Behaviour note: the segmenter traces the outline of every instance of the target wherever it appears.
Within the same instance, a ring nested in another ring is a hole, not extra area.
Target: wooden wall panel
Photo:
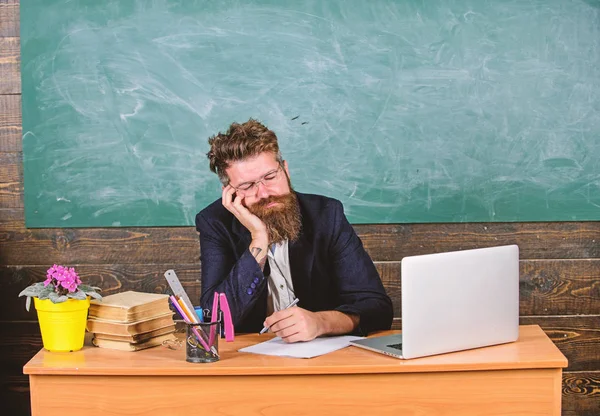
[[[20,65],[20,38],[16,37],[0,37],[0,94],[17,94],[21,92]]]
[[[492,246],[504,244],[519,244],[521,259],[579,259],[600,258],[600,222],[579,222],[573,223],[424,224],[394,225],[355,225],[356,230],[374,261],[398,261],[405,256]],[[199,258],[198,234],[193,227],[41,229],[27,229],[15,218],[23,214],[20,210],[14,213],[6,213],[9,219],[2,227],[5,231],[0,236],[1,255],[6,264],[46,264],[49,258],[53,261],[78,264],[112,262],[121,264],[134,263],[175,263],[180,261],[191,262]],[[16,166],[9,166],[5,176],[11,180],[12,193],[7,204],[14,203],[22,191],[22,185],[13,181],[21,175]],[[398,234],[388,231],[400,228],[411,229],[411,233]],[[6,156],[9,163],[18,163],[18,157]],[[489,228],[498,233],[498,241],[489,235]],[[465,244],[458,240],[462,229],[465,233]],[[390,245],[398,248],[393,254]],[[436,239],[435,245],[429,242]],[[32,244],[23,244],[24,240]]]
[[[520,249],[520,259],[580,259],[600,257],[600,222],[575,222],[541,223],[484,223],[444,224],[422,224],[359,225],[355,226],[374,261],[387,261],[400,260],[405,256],[494,246],[498,245],[517,244]]]
[[[22,133],[21,112],[21,95],[0,95],[0,152],[22,152],[22,142],[21,137]]]
[[[586,260],[521,260],[520,265],[520,316],[566,315],[571,314],[600,315],[600,258]],[[75,267],[85,282],[102,288],[105,295],[127,290],[134,290],[155,293],[167,293],[168,287],[163,275],[165,270],[174,269],[192,299],[200,299],[200,263],[186,263],[186,259],[182,259],[178,262],[169,264],[68,264]],[[18,293],[28,284],[45,280],[45,272],[52,262],[45,265],[33,266],[24,265],[14,266],[0,266],[0,281],[4,282],[3,289],[0,293],[0,317],[10,311],[13,320],[23,319],[27,321],[29,315],[19,309],[25,300],[17,298]],[[392,299],[394,307],[394,316],[401,317],[401,262],[377,262],[376,265],[388,294]]]
[[[600,314],[600,259],[590,259],[536,260],[521,260],[520,265],[520,315],[559,315],[578,314],[587,315]]]
[[[28,377],[22,374],[15,373],[14,375],[0,376],[0,403],[2,403],[2,413],[6,415],[15,416],[27,416],[31,414],[29,382]]]
[[[0,208],[23,208],[23,191],[22,168],[22,157],[20,153],[0,153]]]
[[[19,0],[0,0],[0,37],[18,37],[19,35],[20,22],[19,19]]]
[[[600,372],[572,372],[568,371],[563,373],[562,394],[562,416],[598,416],[600,412]]]

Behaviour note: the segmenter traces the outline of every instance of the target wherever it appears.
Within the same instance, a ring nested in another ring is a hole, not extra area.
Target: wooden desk
[[[221,361],[210,364],[194,364],[185,362],[185,350],[174,351],[162,346],[133,353],[90,347],[71,353],[52,353],[42,350],[25,365],[24,372],[30,379],[32,416],[73,414],[98,415],[292,415],[464,415],[560,415],[562,368],[567,367],[567,360],[540,328],[534,325],[520,327],[520,339],[514,343],[412,360],[401,360],[353,347],[308,360],[265,356],[236,352],[241,348],[269,338],[253,334],[237,336],[234,343],[220,342]]]

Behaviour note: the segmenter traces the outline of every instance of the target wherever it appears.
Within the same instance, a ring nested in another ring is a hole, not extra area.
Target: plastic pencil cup
[[[207,363],[219,361],[219,350],[218,346],[221,323],[221,321],[212,322],[186,323],[186,361],[194,363]]]

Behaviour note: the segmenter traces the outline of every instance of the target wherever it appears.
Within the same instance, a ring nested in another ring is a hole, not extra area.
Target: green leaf
[[[37,297],[41,290],[45,289],[45,288],[42,282],[39,282],[26,288],[18,294],[20,295],[18,296],[30,296]]]
[[[66,295],[59,296],[56,292],[52,291],[48,296],[48,300],[49,299],[54,303],[60,303],[64,302],[69,299],[68,298]]]
[[[87,293],[89,292],[96,291],[101,291],[101,288],[82,284],[78,286],[79,289]]]
[[[50,285],[46,287],[43,287],[36,296],[41,300],[48,299],[51,293],[55,293],[52,287]]]
[[[55,292],[53,291],[47,295],[47,298],[51,300],[53,303],[57,303],[58,301],[59,295]]]
[[[95,299],[102,300],[102,296],[99,294],[93,291],[88,291],[90,292],[86,292],[86,295],[91,297]]]
[[[40,294],[37,296],[40,300],[44,300],[48,299],[51,294],[56,292],[50,292],[48,293],[44,293]]]
[[[27,295],[26,306],[26,310],[29,311],[31,306],[32,297],[28,296]]]
[[[87,296],[85,292],[81,290],[77,290],[77,291],[68,295],[71,298],[79,300],[86,300],[87,298]]]

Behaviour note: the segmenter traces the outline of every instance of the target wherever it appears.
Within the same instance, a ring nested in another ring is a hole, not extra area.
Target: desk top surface
[[[219,345],[221,360],[211,364],[197,364],[185,362],[185,347],[174,350],[161,346],[135,352],[127,352],[86,346],[80,351],[65,353],[54,353],[41,349],[24,367],[24,373],[32,375],[183,375],[209,376],[214,375],[275,375],[398,373],[421,372],[502,370],[507,369],[558,368],[567,367],[567,360],[538,325],[520,326],[519,340],[512,343],[409,360],[401,360],[352,346],[312,359],[288,358],[237,352],[241,348],[271,339],[271,335],[246,334],[237,336],[232,344],[220,339]],[[386,331],[375,335],[386,335],[400,331]]]

